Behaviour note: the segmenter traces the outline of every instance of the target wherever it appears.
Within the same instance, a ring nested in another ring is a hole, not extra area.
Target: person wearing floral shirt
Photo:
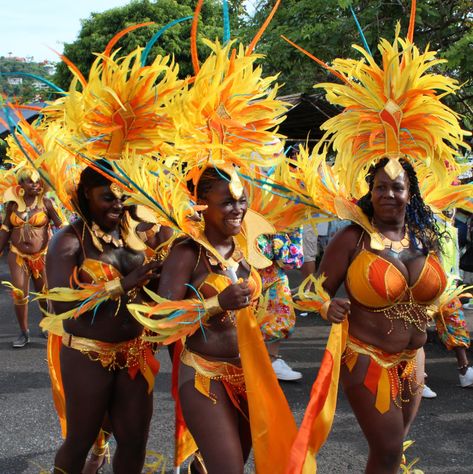
[[[269,354],[272,360],[273,368],[279,380],[290,381],[302,379],[302,373],[293,370],[279,355],[280,344],[291,335],[295,326],[295,314],[288,278],[285,270],[296,269],[300,268],[303,263],[302,238],[302,227],[289,234],[277,234],[269,236],[260,236],[258,240],[259,247],[263,254],[274,263],[270,266],[259,271],[263,284],[263,292],[269,292],[266,322],[262,323],[261,330],[267,345]]]

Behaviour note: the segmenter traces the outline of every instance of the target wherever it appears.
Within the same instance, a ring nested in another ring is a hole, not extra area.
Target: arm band
[[[124,291],[119,278],[115,278],[115,279],[105,282],[104,287],[106,292],[109,294],[112,299],[116,299],[125,293],[124,292]]]
[[[204,309],[206,312],[210,317],[223,312],[223,309],[222,309],[218,300],[218,295],[216,295],[204,300],[203,303]]]

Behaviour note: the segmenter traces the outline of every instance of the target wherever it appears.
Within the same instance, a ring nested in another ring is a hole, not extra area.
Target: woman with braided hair
[[[329,244],[322,260],[319,271],[327,276],[323,286],[333,298],[327,302],[324,313],[327,320],[337,324],[348,318],[349,322],[348,340],[342,359],[341,379],[344,390],[369,444],[368,473],[397,473],[401,459],[403,441],[416,414],[420,402],[423,379],[423,363],[416,364],[416,357],[426,340],[426,328],[429,317],[428,307],[444,292],[447,279],[439,260],[439,231],[429,207],[422,201],[414,168],[404,159],[399,160],[403,170],[393,179],[385,172],[386,158],[371,167],[367,177],[369,192],[359,200],[358,205],[369,220],[385,247],[377,250],[371,246],[370,235],[358,225],[352,225],[340,231]],[[348,298],[333,297],[344,281],[348,292]]]

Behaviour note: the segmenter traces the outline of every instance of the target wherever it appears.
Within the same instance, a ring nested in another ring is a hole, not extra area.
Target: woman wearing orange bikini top
[[[52,240],[47,260],[48,277],[51,290],[47,296],[53,303],[54,314],[45,319],[45,324],[58,323],[58,331],[51,329],[50,344],[48,348],[53,390],[65,440],[56,455],[54,472],[81,473],[88,453],[99,433],[105,419],[111,424],[117,445],[112,465],[117,472],[140,473],[143,467],[153,400],[152,388],[159,366],[154,357],[154,346],[142,340],[143,327],[129,315],[126,304],[132,301],[140,301],[140,288],[155,277],[160,264],[154,260],[145,264],[145,252],[131,245],[126,229],[129,221],[123,202],[125,198],[119,188],[101,174],[89,167],[82,172],[77,192],[78,207],[82,218],[58,233]],[[86,293],[81,304],[78,297],[67,299],[68,291],[72,294]],[[60,371],[53,365],[58,357],[60,361]],[[163,234],[162,242],[168,237]]]
[[[172,300],[182,300],[196,297],[196,290],[205,301],[210,316],[204,328],[187,337],[181,356],[179,376],[179,396],[185,421],[203,458],[207,472],[241,473],[251,450],[251,437],[244,379],[239,353],[235,311],[249,306],[261,289],[257,272],[251,270],[235,242],[234,237],[239,234],[248,206],[246,195],[236,198],[230,192],[227,174],[209,167],[204,172],[198,183],[196,195],[199,203],[208,207],[201,213],[205,224],[205,238],[224,259],[234,264],[240,282],[232,283],[231,273],[197,242],[187,239],[174,246],[164,264],[158,292],[162,297]],[[196,459],[191,468],[191,472],[206,472]]]
[[[416,367],[416,354],[426,341],[426,328],[429,317],[429,307],[444,291],[447,279],[439,261],[439,232],[430,209],[422,200],[416,175],[412,166],[406,161],[401,159],[402,170],[393,180],[385,170],[387,159],[383,159],[371,168],[367,177],[369,192],[359,200],[358,204],[384,243],[384,250],[374,250],[370,245],[370,235],[357,225],[352,225],[337,233],[327,248],[319,270],[327,276],[324,287],[333,297],[344,281],[349,298],[332,298],[325,309],[328,322],[340,323],[347,317],[349,321],[349,333],[340,376],[344,390],[369,444],[369,457],[366,473],[398,473],[402,450],[402,444],[419,406],[423,381],[423,367]]]
[[[45,267],[45,258],[51,233],[50,228],[51,223],[58,227],[63,224],[50,199],[43,197],[44,188],[38,172],[31,168],[26,166],[19,170],[17,177],[19,185],[6,190],[4,194],[4,200],[6,204],[5,218],[0,233],[0,253],[10,242],[10,251],[8,255],[8,263],[11,275],[11,282],[14,287],[12,293],[13,301],[16,315],[21,332],[17,339],[13,343],[13,348],[19,348],[23,347],[30,342],[30,333],[28,325],[28,299],[30,279],[31,277],[36,290],[41,291],[46,284]]]

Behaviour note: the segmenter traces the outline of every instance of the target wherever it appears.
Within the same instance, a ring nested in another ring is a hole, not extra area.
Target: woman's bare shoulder
[[[337,246],[342,245],[351,248],[355,247],[359,241],[364,231],[359,225],[355,224],[351,224],[339,230],[332,238],[330,243]]]
[[[82,243],[78,233],[77,224],[71,224],[64,227],[57,232],[53,237],[50,242],[48,252],[53,255],[59,255],[63,256],[68,255],[73,255],[77,253],[81,248]]]

